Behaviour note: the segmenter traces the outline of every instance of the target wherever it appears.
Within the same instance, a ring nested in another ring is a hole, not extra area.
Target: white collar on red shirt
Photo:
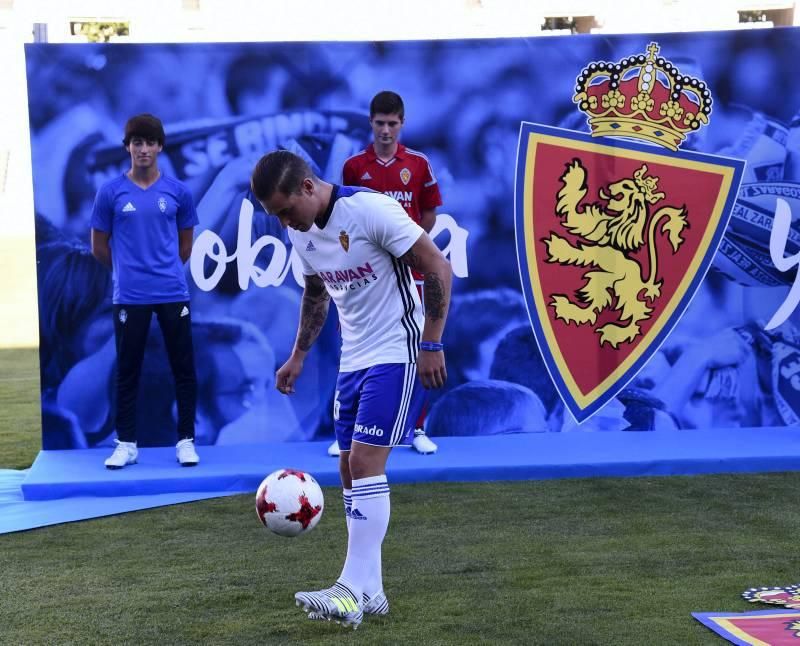
[[[381,164],[388,165],[396,159],[401,161],[406,155],[406,148],[403,144],[399,143],[397,149],[393,158],[385,161],[379,158],[378,157],[375,151],[374,144],[370,144],[365,151],[370,161],[376,161]]]

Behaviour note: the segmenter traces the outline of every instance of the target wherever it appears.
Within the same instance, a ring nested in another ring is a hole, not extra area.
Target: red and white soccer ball
[[[316,526],[322,515],[324,507],[323,493],[317,481],[308,473],[291,469],[280,469],[267,476],[260,485],[256,494],[256,509],[259,520],[271,531],[281,536],[292,537],[309,532]]]

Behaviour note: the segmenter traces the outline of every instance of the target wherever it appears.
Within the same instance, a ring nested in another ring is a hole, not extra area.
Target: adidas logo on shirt
[[[364,174],[360,179],[363,181],[372,179],[371,176],[368,171],[364,173]]]
[[[187,306],[184,306],[180,313],[180,317],[184,317],[189,315],[189,310]]]
[[[316,249],[314,245],[313,246],[313,241],[309,241],[308,245],[306,247],[306,251],[316,251]]]
[[[122,212],[135,212],[136,210],[135,206],[130,202],[129,202],[123,207]]]

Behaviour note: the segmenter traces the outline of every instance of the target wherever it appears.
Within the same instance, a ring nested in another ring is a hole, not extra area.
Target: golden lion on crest
[[[598,268],[584,273],[585,284],[577,291],[580,304],[571,301],[564,294],[553,294],[549,305],[554,308],[556,318],[579,325],[595,323],[600,312],[607,307],[619,313],[619,321],[626,324],[609,323],[595,329],[600,335],[600,344],[609,343],[615,350],[621,342],[631,342],[641,333],[639,322],[650,318],[653,303],[660,295],[663,282],[657,280],[657,251],[655,241],[658,225],[664,220],[659,231],[666,234],[674,254],[683,242],[681,232],[688,226],[685,207],[663,206],[650,217],[650,208],[666,196],[657,191],[658,177],[646,177],[647,166],[643,165],[628,178],[609,184],[606,191],[600,189],[597,195],[608,203],[605,208],[599,203],[580,205],[587,192],[586,172],[579,159],[573,159],[560,179],[564,186],[557,193],[556,214],[563,219],[561,224],[569,233],[584,239],[575,246],[554,232],[543,241],[547,247],[548,262]],[[646,243],[649,251],[649,277],[645,281],[643,268],[630,254],[639,250]]]

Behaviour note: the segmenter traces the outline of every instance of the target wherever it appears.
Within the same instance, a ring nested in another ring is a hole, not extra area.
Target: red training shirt
[[[386,162],[378,158],[372,145],[346,160],[342,173],[342,185],[366,187],[393,197],[399,202],[414,221],[420,223],[422,211],[440,206],[442,201],[438,185],[427,157],[419,152],[399,144],[394,158]]]

